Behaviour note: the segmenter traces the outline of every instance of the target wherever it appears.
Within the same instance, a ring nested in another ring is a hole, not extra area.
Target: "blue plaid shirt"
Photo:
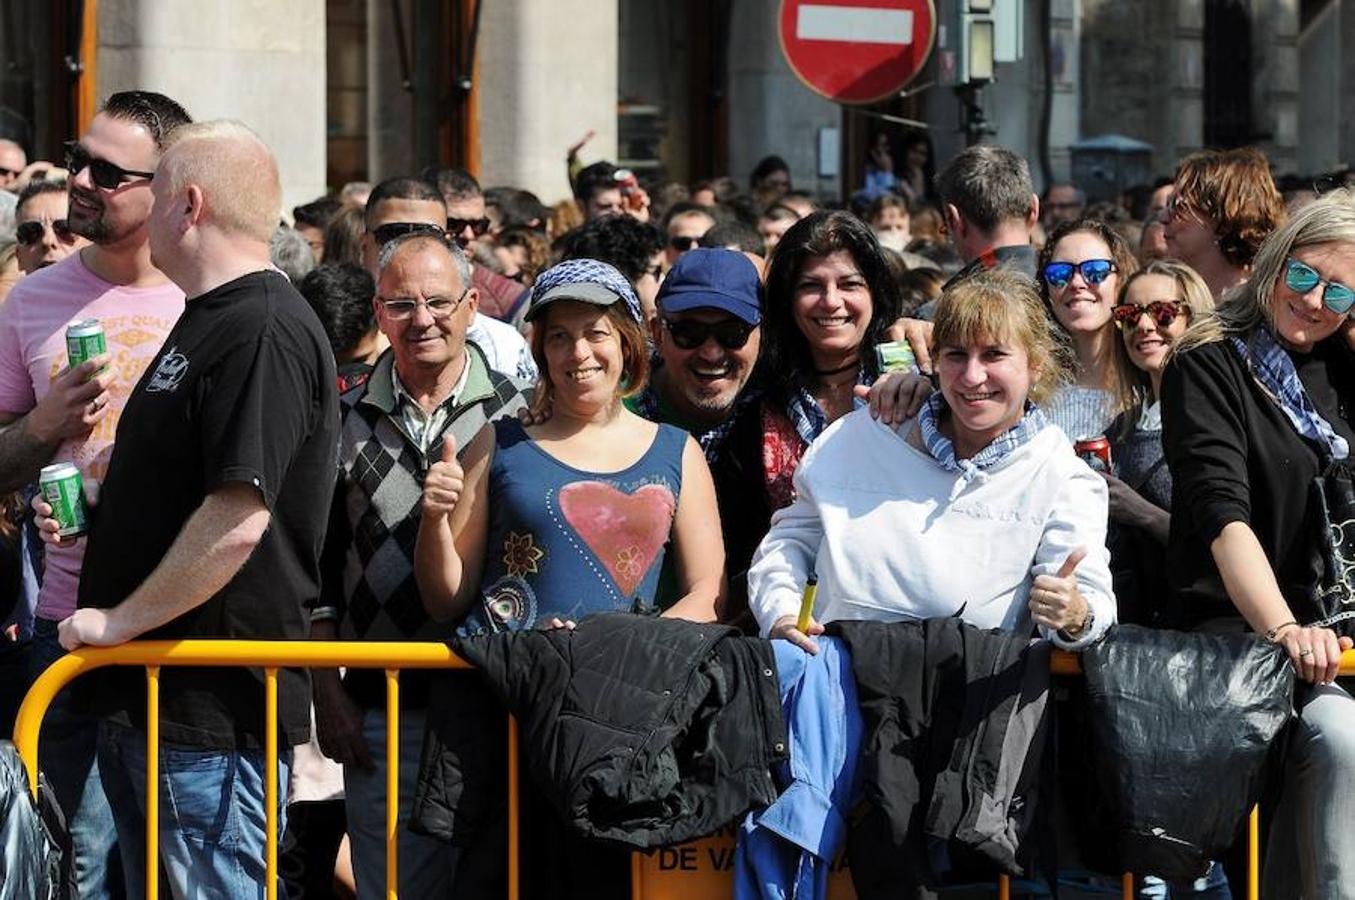
[[[1233,347],[1253,375],[1276,400],[1281,409],[1301,436],[1323,448],[1332,459],[1342,460],[1349,456],[1349,445],[1316,410],[1301,382],[1292,360],[1280,345],[1267,325],[1263,324],[1254,329],[1249,343],[1236,336],[1230,339]]]
[[[961,473],[960,485],[967,483],[980,472],[994,466],[1012,452],[1029,442],[1038,432],[1050,424],[1042,411],[1031,403],[1026,402],[1025,413],[1018,423],[1000,435],[971,458],[957,459],[952,441],[941,433],[938,426],[940,414],[946,407],[943,395],[938,390],[928,398],[917,416],[923,442],[931,456],[946,470]]]

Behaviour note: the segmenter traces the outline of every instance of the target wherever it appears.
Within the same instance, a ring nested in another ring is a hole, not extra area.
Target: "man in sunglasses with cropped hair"
[[[628,402],[636,413],[654,421],[678,425],[697,437],[709,459],[714,458],[751,377],[760,346],[761,286],[758,269],[745,253],[723,249],[697,248],[682,255],[663,281],[657,297],[657,315],[649,322],[657,359],[647,388]]]
[[[169,97],[146,91],[113,93],[81,138],[66,144],[68,206],[57,216],[51,207],[32,221],[43,226],[42,240],[64,241],[55,224],[64,218],[68,232],[92,243],[20,279],[0,312],[0,494],[35,483],[42,467],[55,462],[74,462],[87,485],[104,480],[123,406],[184,309],[184,293],[151,263],[147,225],[152,206],[151,178],[172,131],[191,120],[182,107]],[[43,732],[40,765],[53,784],[72,836],[80,897],[109,897],[108,866],[116,847],[112,815],[94,761],[97,723],[60,696],[48,715]],[[84,541],[48,547],[33,629],[32,677],[65,652],[58,641],[58,624],[74,612],[84,559]],[[96,318],[103,327],[108,351],[72,369],[68,364],[64,330],[70,322]],[[49,194],[31,195],[24,208],[49,201]]]
[[[447,214],[446,232],[457,243],[471,265],[472,281],[480,296],[480,313],[504,321],[513,321],[519,312],[524,312],[528,291],[523,285],[494,271],[489,264],[492,259],[491,239],[485,239],[491,223],[487,215],[485,198],[479,182],[464,169],[452,167],[425,172],[425,176],[438,187],[446,204]]]
[[[399,176],[382,181],[371,190],[365,210],[365,233],[363,239],[364,266],[376,281],[378,277],[378,255],[385,245],[406,234],[425,234],[435,236],[460,248],[461,242],[446,230],[450,220],[444,195],[436,185],[426,179]],[[536,368],[525,340],[514,326],[477,312],[471,319],[467,335],[484,353],[491,369],[528,384],[535,380]],[[484,268],[472,266],[471,285],[481,297],[473,272]],[[516,289],[522,286],[512,282]]]
[[[16,222],[17,260],[21,271],[28,274],[56,263],[88,244],[88,240],[70,230],[67,219],[68,201],[66,181],[62,180],[29,182],[20,194],[15,213]]]

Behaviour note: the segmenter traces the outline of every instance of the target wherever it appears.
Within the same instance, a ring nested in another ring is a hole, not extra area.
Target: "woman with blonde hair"
[[[1355,357],[1345,333],[1355,293],[1355,197],[1345,190],[1331,193],[1303,209],[1259,246],[1250,279],[1212,315],[1193,325],[1177,343],[1162,380],[1163,443],[1174,480],[1168,571],[1179,625],[1200,630],[1249,630],[1283,647],[1303,683],[1295,698],[1299,720],[1288,750],[1286,777],[1268,848],[1264,896],[1328,898],[1338,886],[1355,884],[1355,812],[1344,792],[1355,780],[1355,698],[1335,681],[1342,651],[1353,646],[1350,548],[1341,522],[1355,511],[1338,509],[1339,495],[1328,491],[1336,477],[1349,474],[1349,447],[1355,439]]]
[[[823,622],[838,620],[892,621],[957,616],[976,626],[1039,633],[1064,648],[1078,649],[1100,636],[1116,618],[1105,549],[1106,488],[1038,408],[1065,377],[1066,357],[1029,279],[996,269],[973,276],[946,290],[938,304],[932,340],[939,387],[915,416],[891,427],[861,409],[838,420],[809,448],[795,474],[796,502],[777,514],[749,572],[750,604],[763,634],[790,640],[812,652]],[[795,627],[801,592],[811,571],[819,576],[817,612],[805,633]]]
[[[1113,315],[1120,336],[1117,345],[1122,371],[1127,373],[1129,404],[1107,431],[1114,473],[1104,473],[1109,487],[1110,543],[1116,595],[1121,621],[1143,624],[1160,624],[1167,592],[1165,555],[1170,523],[1172,481],[1162,446],[1161,379],[1171,350],[1190,325],[1206,318],[1214,309],[1213,297],[1198,273],[1178,261],[1154,260],[1123,281]]]
[[[1038,270],[1042,292],[1051,316],[1072,346],[1076,363],[1073,381],[1060,389],[1044,406],[1045,413],[1072,441],[1102,435],[1120,411],[1129,404],[1129,375],[1117,349],[1119,341],[1112,313],[1122,282],[1137,270],[1138,262],[1127,242],[1107,224],[1099,220],[1086,218],[1056,225],[1039,257]]]

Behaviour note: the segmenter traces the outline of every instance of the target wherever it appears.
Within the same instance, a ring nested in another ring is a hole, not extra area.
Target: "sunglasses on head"
[[[154,172],[125,169],[107,160],[94,157],[76,141],[69,141],[64,144],[65,156],[65,167],[72,179],[87,167],[90,171],[91,180],[97,187],[108,190],[115,189],[125,182],[137,178],[148,180],[154,178]]]
[[[1148,314],[1158,328],[1166,328],[1179,316],[1189,314],[1188,304],[1180,300],[1158,300],[1142,305],[1131,303],[1120,304],[1112,308],[1112,314],[1115,322],[1123,329],[1134,326],[1143,314]]]
[[[414,234],[423,234],[435,236],[445,240],[447,236],[445,231],[438,225],[429,223],[409,222],[395,222],[381,225],[370,231],[379,246],[383,246],[392,241],[404,236]]]
[[[475,237],[479,237],[483,235],[489,230],[491,223],[487,216],[475,219],[447,218],[446,233],[456,236],[461,235],[466,228],[470,228]]]
[[[1050,285],[1061,289],[1070,283],[1074,272],[1079,272],[1087,285],[1099,285],[1117,269],[1113,260],[1103,259],[1092,259],[1076,264],[1068,262],[1052,262],[1046,265],[1043,271],[1044,280]]]
[[[672,320],[664,318],[663,323],[678,348],[685,350],[694,350],[703,346],[710,337],[714,337],[717,343],[726,350],[734,350],[742,348],[747,342],[754,326],[736,319],[728,319],[712,323],[687,320]]]
[[[34,220],[21,223],[15,229],[16,238],[19,244],[27,246],[34,244],[42,240],[45,230],[44,222]],[[51,222],[52,230],[61,241],[68,241],[73,236],[66,219],[58,219]]]
[[[686,252],[698,247],[700,239],[696,237],[684,236],[671,236],[668,242],[673,249],[679,252]]]
[[[1284,276],[1286,286],[1291,290],[1301,295],[1306,295],[1319,285],[1325,285],[1322,295],[1323,305],[1337,315],[1348,313],[1355,304],[1355,290],[1340,283],[1322,279],[1318,271],[1294,258],[1289,258],[1286,262]]]

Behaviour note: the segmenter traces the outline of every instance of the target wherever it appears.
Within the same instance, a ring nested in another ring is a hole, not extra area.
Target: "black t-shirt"
[[[189,301],[156,360],[134,389],[121,416],[110,466],[92,523],[79,591],[79,607],[109,608],[121,602],[151,574],[207,495],[228,483],[243,482],[256,486],[271,514],[269,527],[251,556],[227,586],[203,604],[142,638],[306,639],[309,631],[306,605],[318,597],[320,551],[335,474],[338,416],[335,364],[325,335],[312,310],[281,274],[267,271],[248,274]],[[262,746],[264,703],[261,670],[165,667],[161,675],[161,735],[173,743],[228,749]],[[100,675],[97,687],[99,711],[140,724],[144,721],[144,676],[138,671]],[[279,734],[291,745],[308,739],[308,680],[304,671],[282,671],[279,678]]]
[[[1172,521],[1168,552],[1168,574],[1180,627],[1191,627],[1214,618],[1234,618],[1239,615],[1223,587],[1209,547],[1227,523],[1240,520],[1250,526],[1269,559],[1281,591],[1297,618],[1311,620],[1310,597],[1322,574],[1319,538],[1325,523],[1311,492],[1312,481],[1322,471],[1318,448],[1300,436],[1276,402],[1263,391],[1227,341],[1196,347],[1174,358],[1165,371],[1162,389],[1163,441],[1173,481]],[[1339,334],[1316,345],[1311,353],[1290,353],[1300,379],[1314,406],[1338,434],[1355,444],[1348,398],[1355,394],[1355,356]]]

